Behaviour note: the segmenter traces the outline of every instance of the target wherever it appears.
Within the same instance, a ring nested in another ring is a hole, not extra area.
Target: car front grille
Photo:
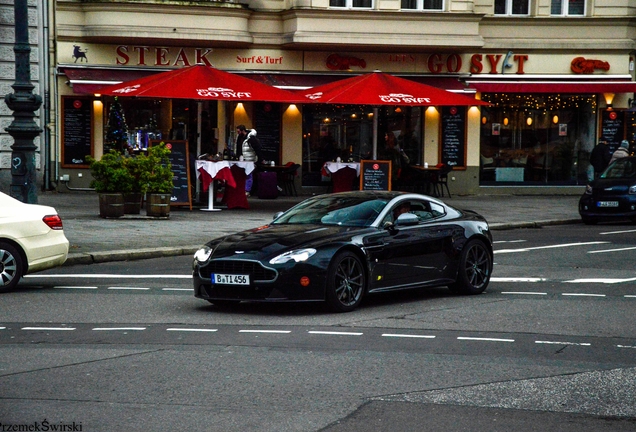
[[[264,282],[273,281],[277,278],[277,273],[275,270],[264,267],[260,262],[243,260],[213,260],[206,265],[199,267],[199,274],[202,279],[210,279],[213,273],[228,274],[249,275],[251,281],[257,282]]]

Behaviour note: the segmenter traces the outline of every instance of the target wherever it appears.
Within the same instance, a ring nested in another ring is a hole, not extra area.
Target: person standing
[[[244,140],[247,138],[247,131],[245,126],[241,124],[236,127],[236,134],[237,132],[234,149],[231,149],[233,152],[236,159],[239,159],[242,154],[242,148]]]
[[[607,141],[599,141],[598,145],[593,149],[590,155],[590,163],[594,170],[594,178],[598,178],[603,171],[607,168],[612,157],[612,153],[608,145]]]
[[[623,140],[620,145],[620,146],[613,154],[610,160],[610,164],[616,160],[630,155],[629,150],[629,143],[627,140]]]
[[[253,162],[255,163],[257,170],[254,171],[258,173],[258,168],[264,161],[261,152],[261,146],[260,142],[256,136],[257,132],[254,128],[248,131],[243,125],[239,125],[240,132],[244,135],[241,146],[241,152],[244,161]],[[252,173],[248,175],[246,182],[246,195],[250,195],[256,188],[256,184],[257,174],[256,176]]]

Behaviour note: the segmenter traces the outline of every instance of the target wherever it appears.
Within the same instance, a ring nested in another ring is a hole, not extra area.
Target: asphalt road
[[[59,268],[24,280],[19,291],[3,295],[3,320],[0,324],[0,421],[4,426],[47,421],[59,425],[81,424],[84,431],[140,430],[297,431],[513,431],[636,431],[636,332],[633,322],[636,288],[633,266],[636,235],[634,226],[613,224],[588,227],[578,225],[495,232],[495,267],[493,281],[485,294],[472,297],[454,297],[444,288],[370,296],[355,313],[332,314],[319,304],[242,305],[223,310],[191,296],[189,274],[190,257],[183,257]]]

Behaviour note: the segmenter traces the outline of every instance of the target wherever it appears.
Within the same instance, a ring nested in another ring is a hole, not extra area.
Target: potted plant
[[[115,218],[123,216],[124,212],[124,201],[123,194],[132,191],[133,178],[125,165],[125,159],[122,154],[114,150],[102,155],[102,157],[99,161],[89,156],[86,157],[93,179],[90,185],[99,194],[100,212],[100,217],[107,218]]]
[[[131,187],[129,192],[124,193],[124,214],[140,214],[142,198],[145,190],[144,183],[144,172],[146,165],[145,159],[148,158],[144,154],[124,158],[124,164],[131,177]]]
[[[170,150],[163,141],[158,145],[152,146],[148,148],[148,154],[143,160],[143,169],[141,176],[143,190],[146,194],[146,211],[148,216],[165,217],[169,217],[170,207],[170,202],[174,186],[173,181],[173,175],[169,158]]]

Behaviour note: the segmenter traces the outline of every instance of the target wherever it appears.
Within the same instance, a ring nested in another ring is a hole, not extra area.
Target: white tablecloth
[[[337,172],[337,171],[346,167],[351,168],[356,170],[357,176],[361,175],[360,174],[360,163],[354,162],[326,162],[325,167],[328,172],[333,173]]]
[[[196,163],[196,171],[197,179],[200,175],[199,168],[202,168],[214,179],[219,171],[225,168],[229,168],[233,165],[237,165],[245,170],[247,176],[254,171],[255,167],[254,162],[240,161],[226,161],[226,160],[215,162],[211,161],[197,160]]]

